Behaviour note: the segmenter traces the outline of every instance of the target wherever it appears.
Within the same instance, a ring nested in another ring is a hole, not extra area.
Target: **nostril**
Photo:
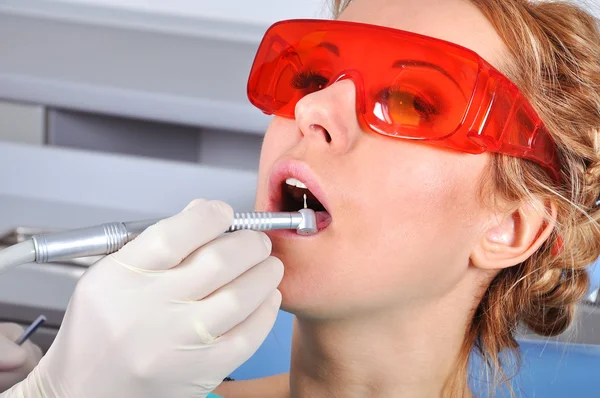
[[[332,137],[331,136],[327,130],[321,126],[316,124],[312,124],[311,126],[310,124],[310,128],[314,130],[320,130],[324,135],[327,143],[329,143],[332,141]]]

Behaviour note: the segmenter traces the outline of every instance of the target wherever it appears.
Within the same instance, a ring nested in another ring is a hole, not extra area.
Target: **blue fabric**
[[[513,380],[512,384],[517,396],[531,398],[537,397],[550,398],[600,398],[600,385],[597,380],[600,375],[600,346],[587,346],[550,342],[521,341],[522,361],[520,371]],[[289,371],[292,324],[293,316],[281,311],[279,317],[272,332],[255,355],[230,376],[240,380],[268,376]],[[488,385],[477,376],[483,367],[479,361],[474,360],[472,371],[472,385],[477,397],[487,397]],[[495,398],[509,397],[505,389],[490,395]]]
[[[205,398],[223,398],[219,396],[212,393],[210,394]]]

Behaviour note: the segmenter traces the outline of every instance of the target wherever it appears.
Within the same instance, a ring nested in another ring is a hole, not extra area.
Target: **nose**
[[[306,95],[297,102],[295,109],[295,116],[297,125],[302,135],[307,139],[316,140],[328,146],[334,152],[340,154],[348,152],[356,143],[361,134],[361,130],[356,113],[356,89],[352,80],[346,79],[337,82],[322,90]]]

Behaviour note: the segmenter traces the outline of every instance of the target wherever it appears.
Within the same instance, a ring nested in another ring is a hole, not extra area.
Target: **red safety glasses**
[[[290,20],[277,23],[268,29],[258,50],[248,81],[248,95],[251,102],[265,113],[294,119],[295,104],[304,96],[327,87],[343,79],[351,79],[356,87],[356,107],[358,119],[363,129],[393,137],[422,141],[469,153],[494,152],[529,159],[546,168],[556,180],[560,180],[560,166],[556,147],[543,123],[532,107],[512,82],[474,52],[460,46],[434,38],[384,27],[351,22],[320,20]]]

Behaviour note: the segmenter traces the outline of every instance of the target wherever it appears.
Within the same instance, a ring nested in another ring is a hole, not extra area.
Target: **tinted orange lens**
[[[446,72],[432,65],[411,60],[410,62],[396,63],[393,71],[394,75],[388,79],[373,83],[373,89],[364,96],[367,106],[366,122],[374,129],[384,131],[389,135],[404,137],[420,137],[427,136],[433,138],[443,137],[454,132],[461,123],[465,115],[470,97],[474,88],[474,78],[468,82],[459,82]]]

